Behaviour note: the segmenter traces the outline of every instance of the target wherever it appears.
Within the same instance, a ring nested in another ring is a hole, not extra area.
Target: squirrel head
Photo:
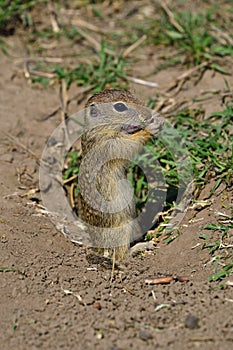
[[[82,136],[82,150],[84,154],[97,145],[99,147],[101,143],[107,145],[109,141],[115,140],[115,146],[118,142],[119,148],[132,146],[136,150],[139,144],[143,145],[161,129],[163,125],[163,119],[151,110],[145,107],[131,92],[123,90],[110,89],[95,94],[87,101],[85,113],[85,126],[84,133]]]
[[[97,134],[103,133],[105,136],[109,135],[109,137],[127,137],[147,128],[151,124],[155,122],[155,116],[152,111],[144,106],[131,92],[122,90],[110,89],[94,94],[88,101],[86,105],[86,112],[85,121],[87,130]]]

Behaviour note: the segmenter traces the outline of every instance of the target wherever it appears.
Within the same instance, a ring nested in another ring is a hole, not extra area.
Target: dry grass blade
[[[53,31],[56,33],[60,32],[60,30],[57,19],[57,16],[55,12],[51,12],[50,14],[50,18]]]
[[[75,182],[73,182],[72,184],[71,182],[70,191],[70,197],[71,207],[74,208],[75,208],[75,204],[74,193]]]
[[[101,52],[101,43],[99,42],[94,38],[82,30],[83,29],[78,28],[78,30],[79,34],[89,42],[95,50],[99,52],[100,50]],[[113,51],[106,48],[103,50],[107,53],[111,55],[115,55],[115,53]]]
[[[53,32],[56,33],[60,32],[60,27],[58,21],[58,17],[56,11],[54,9],[52,4],[50,3],[49,2],[48,6],[50,14],[50,19]]]
[[[24,70],[23,68],[24,75],[26,79],[30,79],[31,77],[29,66],[29,62],[27,61],[25,61],[24,64]]]
[[[78,27],[78,31],[80,35],[84,38],[93,46],[94,46],[95,50],[100,51],[101,49],[101,45],[98,41],[88,34],[81,29],[79,28]]]
[[[211,27],[214,33],[215,37],[219,38],[220,40],[223,39],[224,39],[224,42],[223,43],[227,42],[228,43],[233,46],[233,39],[227,32],[223,31],[219,28],[213,25]]]
[[[205,61],[198,65],[181,74],[181,75],[174,80],[176,81],[172,83],[165,91],[166,92],[168,92],[176,88],[175,93],[173,94],[177,94],[179,92],[183,85],[186,80],[190,78],[193,74],[197,72],[201,69],[207,66],[208,66],[209,62],[207,61]]]
[[[189,77],[190,76],[194,73],[198,71],[200,69],[208,65],[209,63],[210,62],[207,61],[203,62],[200,64],[190,69],[184,73],[180,75],[177,79],[179,81]]]
[[[52,73],[42,72],[44,71],[39,71],[33,70],[35,71],[29,71],[30,75],[31,76],[35,76],[42,77],[46,78],[51,79],[56,77],[56,75]]]
[[[130,46],[123,52],[122,57],[125,58],[133,51],[141,45],[147,38],[146,34],[145,36],[144,34],[143,36]]]
[[[103,33],[103,34],[107,33],[107,31],[92,24],[80,19],[72,19],[71,22],[72,25],[76,25],[76,26],[85,28],[92,31],[99,33]]]
[[[180,24],[176,21],[175,17],[171,10],[170,10],[165,2],[160,0],[157,0],[160,5],[163,9],[169,18],[171,24],[181,33],[185,32],[184,31]]]
[[[67,92],[66,83],[65,79],[62,79],[60,82],[59,96],[61,108],[61,120],[64,121],[67,117],[68,98]]]
[[[55,41],[48,43],[40,43],[40,47],[46,50],[53,50],[57,48],[58,46],[58,42],[56,39]]]
[[[65,180],[63,180],[63,185],[65,185],[71,182],[77,178],[78,176],[79,175],[74,175]]]
[[[126,76],[126,79],[131,82],[142,85],[150,87],[158,87],[158,84],[154,82],[147,81],[142,79],[136,78],[130,76]]]
[[[56,115],[60,109],[60,106],[59,106],[50,113],[46,115],[39,119],[37,120],[40,121],[45,121]]]
[[[227,93],[224,93],[222,96],[222,103],[225,104],[226,103],[226,99],[228,98],[232,99],[233,97],[233,93],[231,92]]]
[[[57,76],[53,73],[49,73],[41,71],[35,70],[32,71],[30,68],[30,61],[33,61],[29,59],[24,62],[24,74],[26,79],[31,79],[31,76],[35,76],[42,77],[50,79],[54,78]]]
[[[153,109],[157,112],[161,111],[164,113],[165,113],[169,110],[173,108],[176,104],[176,102],[174,98],[163,98],[161,97],[158,101],[157,106]]]
[[[29,63],[27,64],[38,62],[55,63],[61,63],[65,60],[63,58],[59,57],[48,56],[42,57],[33,57],[29,56],[29,57],[18,58],[14,61],[18,63],[21,63],[23,61],[25,63]]]

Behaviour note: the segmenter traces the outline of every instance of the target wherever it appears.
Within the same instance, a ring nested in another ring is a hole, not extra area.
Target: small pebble
[[[142,340],[146,341],[152,338],[152,335],[144,331],[141,331],[139,334],[139,338]]]
[[[98,310],[101,310],[102,308],[101,304],[99,303],[101,302],[96,302],[92,305],[93,307],[94,308]]]
[[[200,327],[198,323],[199,321],[199,320],[196,316],[192,315],[189,315],[185,320],[185,327],[189,328],[190,329],[196,329]]]

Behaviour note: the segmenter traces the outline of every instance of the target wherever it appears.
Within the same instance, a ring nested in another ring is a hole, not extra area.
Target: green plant
[[[194,179],[196,188],[201,189],[210,178],[215,180],[215,184],[210,194],[224,181],[230,187],[232,179],[232,145],[233,141],[232,130],[232,124],[233,106],[229,103],[223,111],[214,113],[208,118],[204,118],[201,110],[184,110],[171,117],[171,123],[166,123],[162,132],[145,146],[142,153],[138,155],[134,161],[132,161],[128,169],[128,179],[134,189],[137,211],[139,212],[144,208],[145,204],[148,200],[148,193],[149,189],[147,176],[142,169],[149,173],[153,173],[153,178],[158,180],[155,193],[152,190],[150,201],[165,203],[165,209],[172,208],[179,192],[183,193],[186,189],[187,185]],[[78,173],[77,164],[77,154],[74,154],[74,160],[66,171],[65,176],[66,179]],[[219,249],[220,241],[218,240],[214,242],[206,244],[211,253]],[[167,233],[169,243],[181,233],[174,234],[173,231]],[[215,230],[226,230],[225,226],[219,227]],[[212,225],[210,229],[215,229]],[[163,226],[160,230],[164,230]]]
[[[105,51],[106,46],[103,42],[99,54],[98,60],[90,63],[81,63],[75,67],[65,66],[55,64],[51,65],[38,62],[31,68],[32,72],[37,72],[37,70],[45,72],[45,77],[33,77],[31,78],[32,82],[42,83],[45,86],[49,85],[52,75],[52,79],[56,78],[58,81],[65,80],[67,90],[72,83],[74,83],[80,86],[93,86],[92,92],[97,92],[101,91],[105,88],[125,88],[129,85],[126,79],[126,72],[127,62],[120,56],[116,57],[116,56]],[[48,77],[46,77],[47,73]]]
[[[66,163],[65,168],[63,174],[63,179],[66,180],[70,178],[71,177],[78,176],[80,161],[81,158],[78,151],[76,150],[72,152],[69,152],[66,156]]]
[[[197,65],[206,60],[210,62],[211,68],[222,73],[227,73],[227,71],[223,68],[221,64],[218,64],[218,58],[223,57],[228,55],[233,56],[233,49],[230,41],[223,39],[222,33],[226,32],[225,28],[220,28],[213,17],[214,11],[211,9],[207,11],[201,11],[196,14],[190,11],[174,13],[174,21],[170,21],[167,14],[163,13],[160,20],[153,21],[147,32],[153,39],[154,44],[159,45],[165,45],[173,46],[178,49],[177,59],[181,53],[185,56],[185,61],[189,64]],[[229,38],[230,36],[230,30],[229,32]]]
[[[210,276],[209,279],[210,282],[215,281],[220,281],[227,277],[233,273],[233,259],[231,262],[227,264],[223,264],[221,267],[220,271],[217,272]]]
[[[232,127],[233,105],[228,104],[223,111],[214,113],[208,118],[203,118],[202,110],[184,110],[171,117],[172,126],[170,123],[165,123],[162,133],[147,144],[143,154],[136,159],[141,165],[149,167],[153,172],[157,172],[161,171],[168,187],[166,200],[168,206],[172,206],[179,190],[186,186],[193,177],[197,188],[201,189],[207,182],[211,178],[215,180],[211,195],[221,182],[225,182],[229,187],[231,184],[233,171],[232,150],[233,137],[232,134]],[[147,199],[148,190],[146,177],[136,164],[132,164],[129,173],[129,179],[135,189],[136,201],[138,209],[142,208]]]
[[[64,187],[66,184],[70,184],[71,182],[75,185],[73,187],[72,198],[77,195],[79,190],[78,185],[78,181],[77,181],[79,170],[81,160],[81,156],[80,156],[78,151],[76,150],[74,151],[72,151],[67,154],[65,160],[65,165],[63,173],[63,179]]]
[[[25,23],[30,23],[30,19],[29,10],[39,3],[43,3],[49,0],[41,0],[37,1],[33,0],[0,0],[0,35],[7,36],[13,34],[15,30],[17,24],[21,23],[24,20]],[[4,54],[8,55],[8,48],[9,46],[4,39],[0,38],[0,48]]]
[[[216,281],[221,281],[228,276],[233,273],[233,245],[231,244],[231,240],[229,235],[229,231],[233,229],[233,217],[226,223],[222,223],[220,222],[216,224],[209,224],[205,225],[204,229],[210,231],[210,233],[206,234],[201,233],[198,237],[204,240],[203,249],[208,249],[210,255],[215,256],[212,260],[214,263],[214,272],[209,278],[209,282]]]
[[[121,56],[115,58],[112,54],[107,54],[105,50],[106,45],[102,43],[98,61],[90,65],[86,64],[81,64],[76,67],[71,69],[58,66],[54,70],[59,80],[64,79],[66,80],[67,88],[73,83],[84,86],[93,85],[93,91],[96,92],[103,90],[106,86],[110,86],[112,88],[124,88],[128,85],[125,76],[125,71],[126,63]]]
[[[213,113],[209,118],[203,118],[202,110],[184,110],[171,118],[174,126],[177,130],[186,147],[194,165],[193,171],[197,186],[204,185],[210,176],[215,180],[215,189],[223,180],[229,185],[231,184],[233,170],[232,169],[232,142],[233,144],[232,127],[233,104],[226,104],[224,111]]]
[[[169,43],[173,45],[175,44],[179,45],[182,49],[186,53],[188,61],[192,62],[195,64],[199,64],[205,59],[210,58],[210,50],[214,42],[214,37],[210,34],[209,29],[209,16],[200,13],[196,15],[190,12],[184,12],[176,16],[177,20],[181,26],[182,30],[180,33],[174,26],[164,32]]]
[[[0,0],[0,33],[2,34],[6,34],[10,33],[10,34],[14,31],[16,23],[22,20],[22,16],[26,14],[28,10],[29,10],[39,3],[44,3],[48,1],[49,0],[41,0],[37,1],[33,0]]]

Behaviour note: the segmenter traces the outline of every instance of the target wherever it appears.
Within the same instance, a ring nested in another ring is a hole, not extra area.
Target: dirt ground
[[[64,237],[54,226],[49,219],[38,211],[37,204],[32,195],[27,195],[29,190],[38,188],[38,163],[47,139],[56,126],[61,122],[59,115],[44,121],[39,120],[42,116],[48,114],[58,103],[58,88],[32,88],[21,75],[12,76],[21,69],[22,59],[26,54],[20,36],[16,35],[10,39],[14,46],[14,57],[8,57],[0,52],[0,99],[1,103],[0,120],[0,181],[1,187],[0,210],[0,267],[9,267],[0,273],[0,345],[1,350],[16,349],[22,350],[33,349],[107,349],[111,350],[136,349],[216,349],[227,350],[231,348],[233,341],[233,330],[232,287],[218,288],[219,283],[208,283],[208,278],[213,272],[213,264],[207,250],[203,250],[199,235],[207,223],[217,223],[216,212],[220,211],[230,215],[231,199],[231,192],[222,187],[211,197],[209,206],[200,211],[190,208],[183,221],[182,234],[168,245],[163,241],[158,243],[155,253],[128,258],[123,272],[115,276],[113,281],[110,285],[111,272],[96,265],[91,265],[86,259],[86,248],[75,245]],[[177,96],[177,100],[195,96],[202,90],[207,90],[217,86],[220,91],[224,90],[226,77],[220,74],[207,71],[197,86],[189,82]],[[176,279],[167,285],[149,285],[144,282],[147,278],[166,276],[188,276],[188,281],[181,282]],[[170,68],[151,77],[160,84],[183,73],[181,68]],[[205,108],[207,114],[222,109],[220,96],[208,101],[196,103]],[[145,100],[151,93],[151,89],[134,85],[133,87]],[[202,193],[200,198],[204,199],[208,192],[207,187]],[[39,193],[35,193],[35,198],[39,198]],[[232,276],[228,278],[232,282]]]

